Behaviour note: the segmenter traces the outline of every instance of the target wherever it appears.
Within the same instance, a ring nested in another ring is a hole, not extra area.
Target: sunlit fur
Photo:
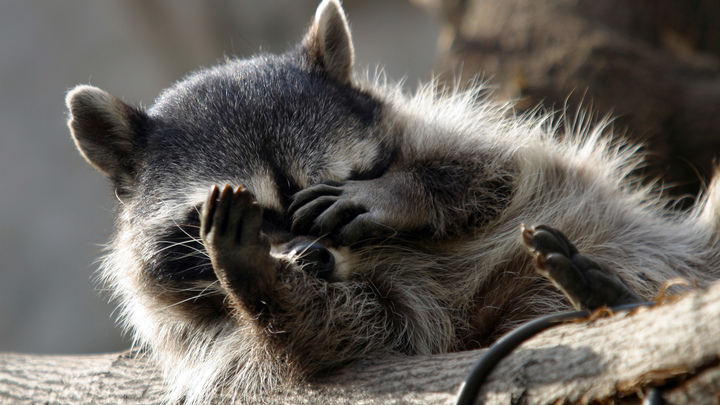
[[[354,85],[370,93],[382,106],[381,117],[373,131],[399,144],[395,160],[380,178],[347,182],[361,200],[384,205],[378,220],[398,232],[364,243],[333,248],[338,270],[334,280],[322,280],[306,273],[278,244],[270,253],[281,263],[270,307],[283,309],[267,324],[256,315],[228,306],[228,295],[215,280],[165,281],[148,273],[152,268],[195,257],[198,268],[213,271],[198,235],[198,223],[185,223],[191,217],[197,218],[211,184],[246,185],[264,206],[284,209],[276,183],[260,161],[255,174],[222,173],[223,164],[212,176],[200,176],[201,170],[190,170],[171,185],[147,180],[165,168],[138,166],[136,180],[115,181],[120,201],[117,231],[101,269],[101,278],[119,304],[122,324],[161,367],[167,384],[167,403],[205,404],[219,393],[237,400],[262,400],[262,394],[280,385],[306,380],[319,372],[327,372],[372,353],[393,350],[410,355],[440,353],[484,346],[523,320],[569,307],[567,300],[536,272],[520,238],[520,224],[547,224],[563,231],[584,253],[618,271],[629,286],[645,298],[651,298],[665,280],[678,275],[698,280],[701,285],[718,276],[719,264],[720,185],[715,180],[691,211],[673,212],[657,186],[641,184],[631,173],[644,163],[639,148],[613,136],[608,124],[591,125],[588,118],[563,123],[543,114],[515,115],[510,104],[496,103],[479,83],[466,90],[441,90],[438,82],[427,83],[411,95],[379,75],[353,78]],[[397,167],[423,161],[437,155],[465,169],[462,198],[446,202],[443,195],[404,195],[408,201],[393,200],[393,189],[383,188],[382,179]],[[345,180],[354,167],[370,165],[379,143],[358,141],[358,133],[339,133],[337,150],[324,172],[311,174],[304,168],[314,157],[293,156],[285,174],[303,189],[324,180]],[[67,100],[74,120],[81,113],[122,111],[100,89],[82,87],[70,93]],[[109,171],[119,167],[85,130],[82,122],[70,121],[80,149],[92,163]],[[342,83],[347,66],[337,54],[331,67]],[[420,224],[432,231],[418,238],[404,231]],[[173,240],[158,237],[173,230],[179,231]],[[336,0],[326,0],[321,7],[337,7]],[[222,164],[223,151],[209,151]],[[162,259],[171,251],[183,252],[180,256]],[[394,213],[395,206],[414,208]]]
[[[533,315],[567,308],[566,300],[551,289],[532,287],[545,284],[535,273],[519,239],[520,224],[548,223],[564,231],[582,251],[617,269],[633,290],[650,299],[663,281],[678,274],[703,281],[716,277],[720,259],[718,252],[718,187],[714,183],[695,209],[682,215],[666,209],[667,201],[652,187],[641,186],[630,174],[642,162],[636,147],[610,138],[603,126],[589,127],[582,122],[559,135],[551,118],[514,116],[510,106],[479,98],[483,87],[437,95],[434,82],[423,87],[411,96],[404,95],[400,89],[378,81],[363,83],[393,107],[386,125],[403,127],[409,141],[418,141],[418,148],[447,148],[447,142],[459,143],[459,148],[492,148],[518,168],[513,200],[492,222],[462,239],[416,248],[411,242],[382,249],[366,247],[350,256],[354,273],[372,274],[375,268],[385,272],[378,279],[391,280],[395,291],[402,291],[404,308],[410,311],[396,338],[404,341],[392,342],[387,332],[399,326],[360,325],[366,344],[359,350],[324,358],[320,347],[315,364],[299,366],[302,371],[322,369],[392,347],[409,347],[409,354],[430,354],[460,349],[469,343],[461,340],[486,319],[492,319],[488,336],[496,336]],[[156,302],[141,278],[143,256],[156,254],[132,225],[133,219],[121,217],[119,233],[102,268],[103,277],[123,306],[121,318],[141,346],[147,345],[164,369],[171,404],[184,397],[189,404],[204,403],[219,391],[241,398],[272,389],[277,384],[307,377],[267,348],[251,325],[238,325],[233,319],[199,327],[187,323],[188,313]],[[343,307],[344,314],[325,313],[320,316],[356,316],[379,311],[375,302],[363,299],[355,282],[327,284],[295,271],[284,287],[295,289],[293,296],[311,298],[328,295],[328,288],[332,288],[335,300],[351,301],[352,305]],[[223,293],[212,283],[195,286],[198,296]],[[333,331],[311,330],[328,342],[343,338]],[[169,205],[155,215],[156,220],[171,218],[177,210]],[[354,332],[359,325],[348,326]]]

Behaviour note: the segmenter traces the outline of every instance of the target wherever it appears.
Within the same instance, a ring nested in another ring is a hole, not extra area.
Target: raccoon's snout
[[[298,256],[296,261],[305,271],[322,279],[327,279],[332,276],[335,266],[335,260],[334,256],[326,247],[319,243],[315,242],[304,242],[294,246],[293,250]]]

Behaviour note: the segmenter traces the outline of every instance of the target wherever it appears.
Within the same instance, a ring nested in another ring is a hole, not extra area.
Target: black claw
[[[252,198],[250,192],[245,188],[241,186],[229,197],[232,199],[228,214],[228,223],[227,225],[229,230],[236,230],[235,235],[238,241],[240,236],[239,230],[243,229],[242,221],[246,220],[247,214],[246,212],[248,203]]]
[[[301,235],[307,234],[314,225],[317,218],[337,201],[338,197],[330,196],[322,196],[305,205],[294,213],[293,218],[293,222],[291,227],[291,231],[296,234]]]
[[[379,231],[377,222],[369,219],[376,217],[370,215],[370,210],[365,204],[357,201],[354,197],[353,193],[347,190],[348,184],[338,181],[326,181],[320,184],[301,191],[295,194],[293,202],[288,209],[288,213],[292,218],[291,232],[297,235],[307,235],[327,237],[342,245],[346,245],[357,241],[363,238],[371,237]]]
[[[223,235],[227,232],[228,226],[228,218],[230,215],[232,204],[233,187],[225,185],[221,191],[219,199],[216,204],[216,208],[213,217],[213,226],[219,235]]]
[[[342,182],[330,181],[325,182],[317,185],[300,191],[293,196],[293,201],[289,206],[287,211],[289,216],[294,216],[295,212],[309,203],[323,196],[340,196],[342,193]]]
[[[367,212],[366,208],[347,200],[338,200],[323,212],[314,220],[314,224],[309,231],[310,235],[318,236],[331,233],[335,233],[339,230],[342,230],[361,215]]]
[[[538,225],[523,231],[523,238],[527,244],[535,250],[546,254],[552,252],[562,253],[566,256],[570,256],[579,253],[575,247],[564,234],[557,230],[544,225]],[[528,232],[531,234],[529,244],[528,241]]]
[[[212,185],[208,194],[208,198],[207,198],[202,210],[202,221],[201,236],[207,235],[210,231],[213,225],[212,217],[214,217],[214,213],[216,209],[216,204],[219,193],[219,189],[216,185]]]

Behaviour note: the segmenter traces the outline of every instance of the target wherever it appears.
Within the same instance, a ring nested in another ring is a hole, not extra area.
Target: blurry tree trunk
[[[697,171],[706,179],[713,172],[713,162],[720,149],[720,0],[411,0],[429,9],[446,22],[438,45],[437,70],[453,72],[467,79],[478,75],[498,87],[497,95],[519,100],[518,109],[526,110],[542,103],[546,108],[566,109],[572,116],[580,105],[602,116],[609,115],[616,117],[616,131],[623,133],[626,129],[631,137],[649,144],[651,165],[645,174],[679,186],[674,193],[696,192],[699,185]]]

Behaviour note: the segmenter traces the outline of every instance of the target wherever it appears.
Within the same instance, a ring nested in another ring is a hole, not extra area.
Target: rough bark
[[[519,101],[518,108],[525,111],[540,104],[553,109],[566,108],[571,115],[581,106],[602,116],[608,115],[616,117],[618,132],[626,130],[633,139],[648,142],[651,162],[645,174],[651,177],[660,177],[679,194],[698,191],[700,177],[707,179],[713,170],[713,162],[720,148],[720,57],[720,0],[685,1],[677,0],[412,0],[446,21],[439,43],[436,71],[454,72],[465,80],[478,75],[498,87],[498,95]]]
[[[653,308],[559,326],[534,337],[501,362],[478,396],[488,404],[510,404],[589,403],[593,401],[604,403],[636,403],[651,386],[660,386],[667,403],[687,404],[718,403],[720,398],[720,282],[704,292],[695,292]],[[162,391],[162,380],[152,363],[144,356],[130,353],[77,356],[50,356],[6,353],[0,355],[0,403],[95,404],[149,404],[158,402]],[[270,403],[320,403],[327,404],[396,403],[451,404],[467,372],[484,350],[430,356],[411,357],[391,354],[376,357],[350,366],[305,385],[287,388],[258,399]]]

